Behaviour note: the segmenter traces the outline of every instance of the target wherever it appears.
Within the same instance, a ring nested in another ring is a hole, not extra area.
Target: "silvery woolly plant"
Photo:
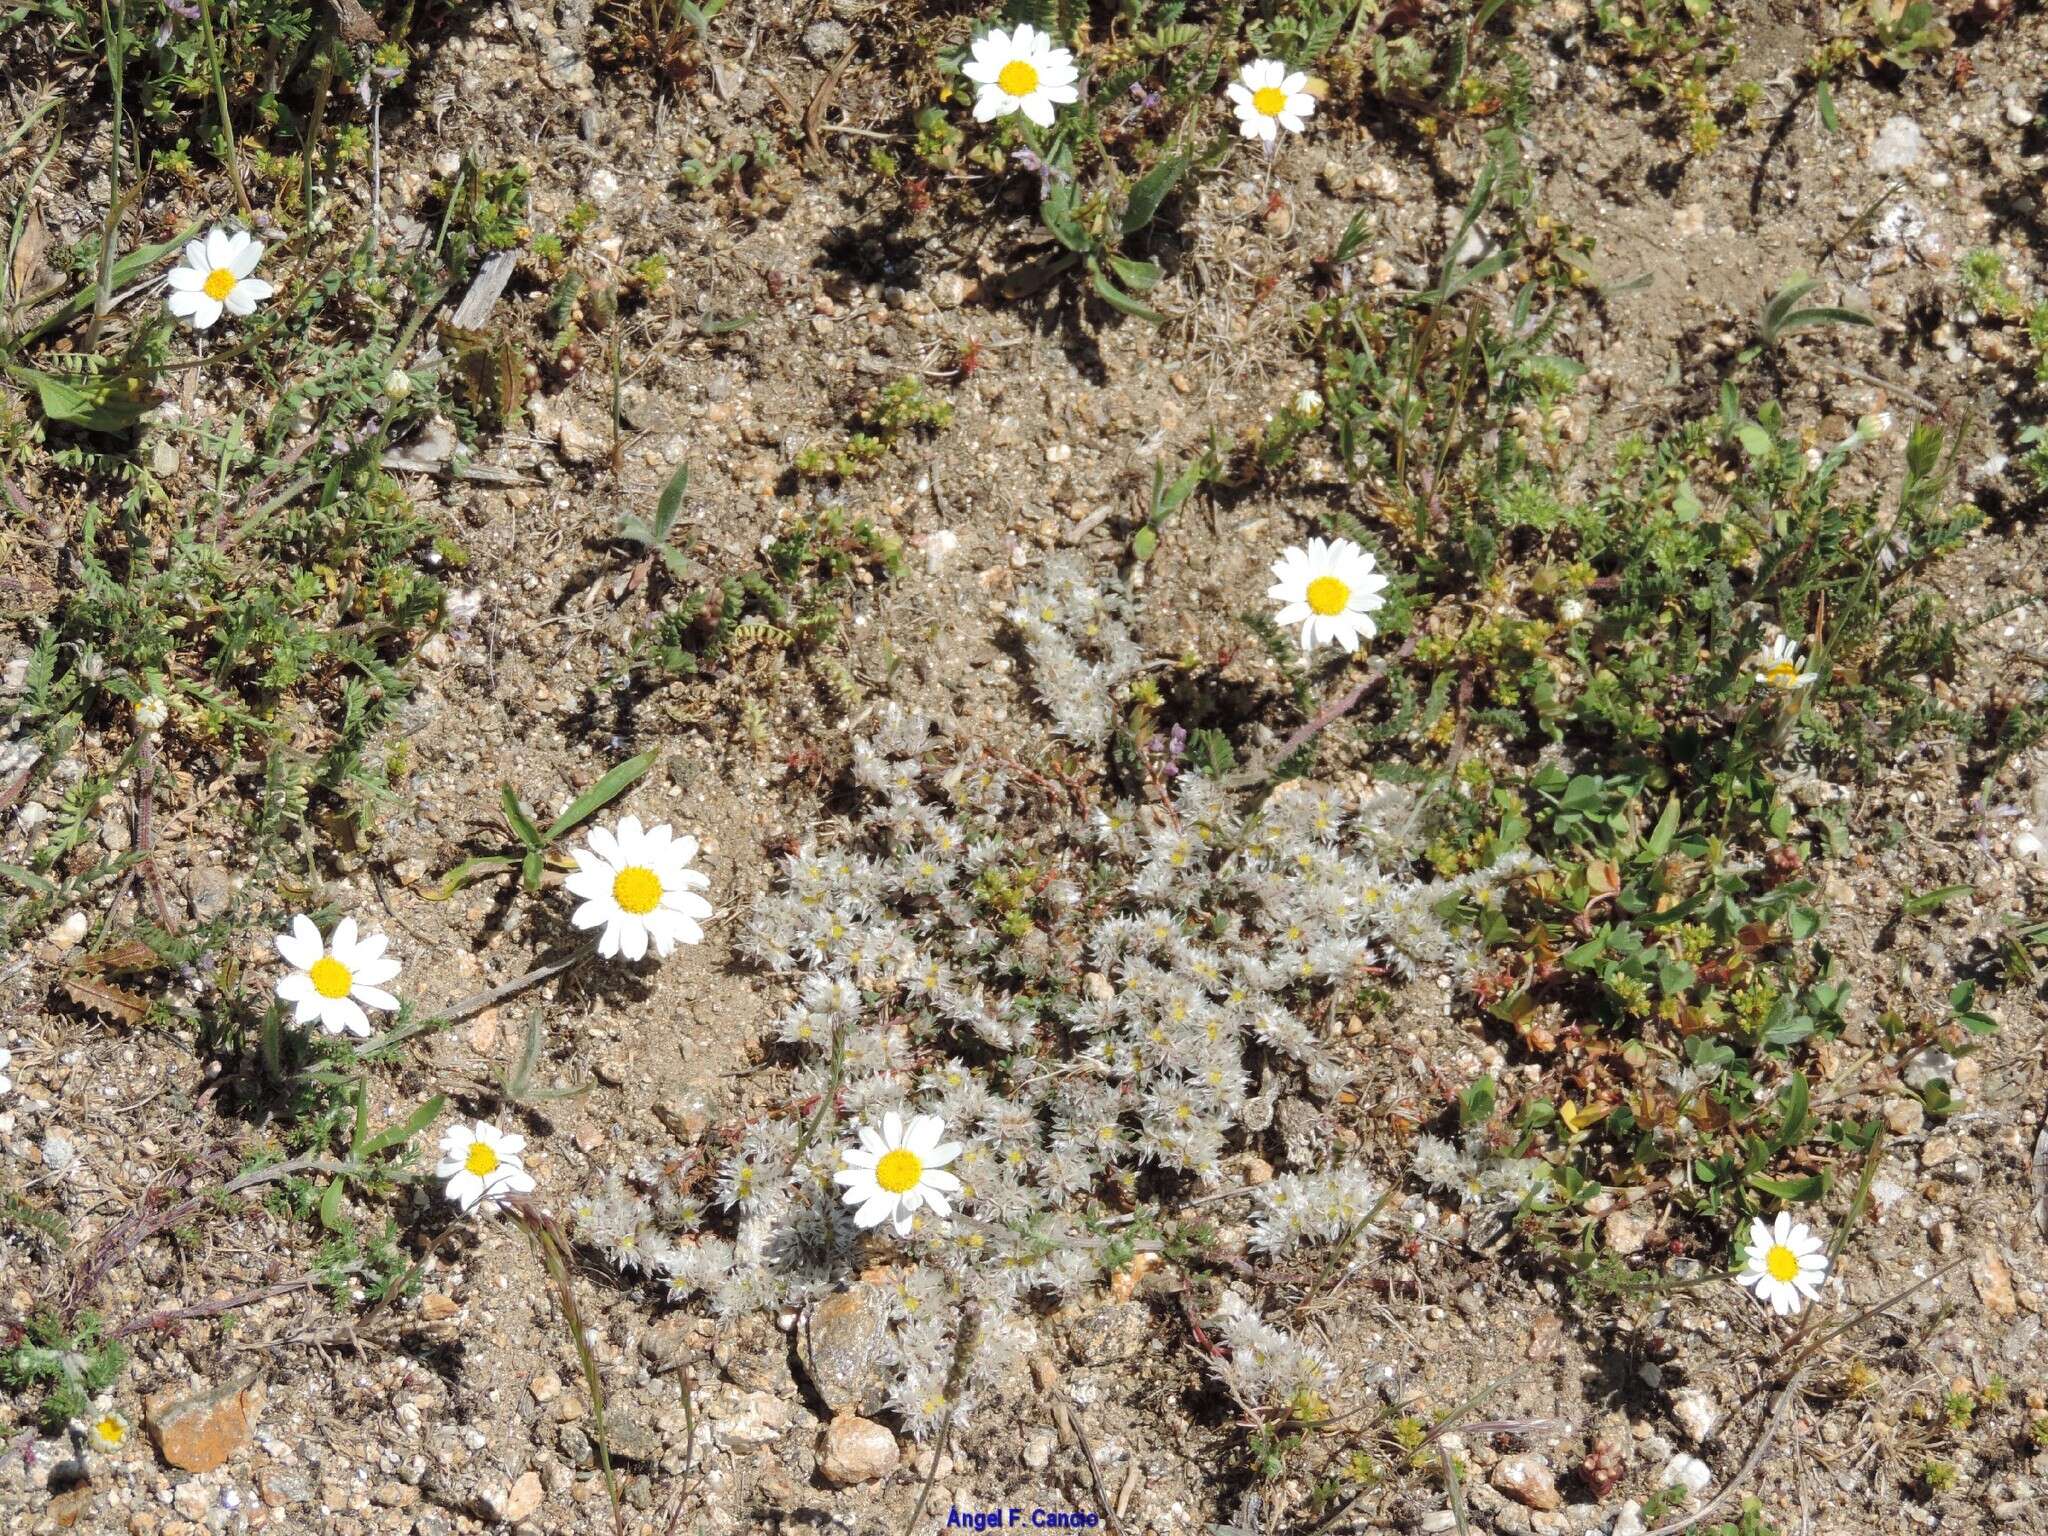
[[[748,1124],[703,1193],[687,1193],[651,1164],[573,1210],[577,1232],[623,1268],[663,1278],[675,1299],[703,1298],[721,1316],[802,1305],[868,1269],[877,1244],[897,1249],[884,1349],[896,1407],[915,1434],[928,1435],[946,1409],[953,1321],[971,1300],[982,1318],[969,1382],[1002,1380],[1034,1344],[1029,1299],[1076,1293],[1114,1260],[1103,1219],[1149,1201],[1167,1212],[1226,1185],[1225,1160],[1267,1122],[1280,1092],[1336,1093],[1348,1078],[1329,1025],[1360,987],[1389,972],[1471,974],[1479,952],[1436,914],[1448,897],[1484,893],[1519,869],[1512,863],[1454,881],[1416,880],[1408,871],[1409,797],[1390,791],[1357,805],[1327,787],[1289,785],[1250,815],[1214,778],[1182,772],[1158,804],[1092,803],[915,714],[889,712],[853,750],[858,807],[843,825],[793,853],[747,920],[743,948],[788,988],[776,1032],[791,1061],[784,1097],[798,1112]],[[1033,662],[1033,681],[1062,735],[1091,748],[1106,742],[1140,658],[1119,589],[1067,561],[1022,596],[1014,619]],[[962,1184],[946,1220],[919,1212],[902,1234],[858,1230],[832,1181],[855,1130],[936,1115],[960,1149],[949,1170]],[[1271,1255],[1355,1239],[1377,1211],[1381,1193],[1361,1167],[1291,1172],[1254,1192],[1249,1245]],[[1290,1394],[1323,1382],[1313,1350],[1292,1351],[1237,1300],[1229,1326],[1270,1346],[1273,1363],[1229,1384],[1246,1395]]]

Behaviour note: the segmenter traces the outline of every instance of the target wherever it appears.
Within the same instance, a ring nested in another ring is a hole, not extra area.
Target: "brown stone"
[[[232,1382],[193,1394],[173,1387],[152,1395],[144,1403],[144,1425],[162,1460],[174,1467],[199,1474],[216,1469],[248,1443],[265,1399],[257,1371],[252,1371]]]
[[[830,1412],[879,1410],[887,1393],[877,1363],[877,1353],[887,1327],[886,1311],[877,1287],[857,1285],[824,1298],[809,1309],[797,1340],[799,1360],[814,1391]],[[739,1385],[758,1390],[772,1386],[770,1382],[735,1379]]]
[[[1528,1508],[1541,1511],[1556,1510],[1562,1506],[1562,1497],[1555,1485],[1554,1475],[1545,1460],[1531,1455],[1518,1455],[1503,1459],[1494,1469],[1490,1481],[1496,1489]]]
[[[1980,1299],[1988,1311],[2001,1318],[2010,1318],[2016,1315],[2018,1304],[2010,1269],[1996,1252],[1987,1252],[1972,1268],[1972,1279]]]
[[[836,1419],[826,1426],[820,1440],[818,1468],[825,1481],[843,1487],[881,1479],[894,1471],[900,1460],[900,1452],[894,1435],[883,1425],[863,1418],[847,1416]]]
[[[49,1512],[58,1530],[67,1530],[73,1528],[89,1508],[93,1500],[95,1490],[89,1485],[79,1485],[56,1494],[50,1499]]]
[[[546,1496],[538,1473],[530,1470],[520,1476],[512,1485],[504,1502],[502,1518],[508,1523],[516,1523],[526,1519],[539,1510]]]

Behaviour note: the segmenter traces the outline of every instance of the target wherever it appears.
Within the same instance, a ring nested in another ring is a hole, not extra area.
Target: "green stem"
[[[211,21],[210,0],[198,0],[203,40],[207,55],[209,70],[214,88],[225,148],[226,163],[241,213],[245,221],[253,218],[253,211],[240,171],[238,153],[218,46]]]

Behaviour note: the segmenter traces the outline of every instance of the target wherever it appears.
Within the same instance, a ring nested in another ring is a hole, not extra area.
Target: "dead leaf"
[[[357,0],[331,0],[337,16],[339,33],[343,41],[351,45],[377,43],[383,40],[381,29]]]
[[[1110,1279],[1110,1290],[1114,1300],[1121,1303],[1132,1300],[1140,1283],[1149,1272],[1159,1267],[1163,1261],[1158,1253],[1146,1251],[1135,1254],[1130,1263],[1113,1272]]]
[[[41,257],[48,244],[48,233],[38,203],[32,201],[20,240],[15,249],[11,271],[11,295],[17,303],[29,290],[30,282],[40,264]]]
[[[79,972],[85,974],[115,974],[153,971],[163,966],[164,962],[157,952],[142,942],[131,940],[110,946],[106,949],[80,957],[76,964]]]
[[[147,1001],[137,995],[84,975],[73,974],[63,977],[61,983],[66,994],[75,1004],[92,1012],[119,1022],[135,1025],[143,1022],[147,1014]]]

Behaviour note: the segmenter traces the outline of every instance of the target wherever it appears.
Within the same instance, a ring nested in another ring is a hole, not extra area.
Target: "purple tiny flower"
[[[1028,147],[1020,147],[1012,151],[1012,159],[1019,167],[1036,175],[1040,180],[1041,200],[1048,195],[1055,182],[1064,182],[1070,178],[1055,167],[1048,166],[1038,154]]]
[[[1170,780],[1181,772],[1179,764],[1186,754],[1187,732],[1183,726],[1175,725],[1168,736],[1153,735],[1146,740],[1143,750],[1148,758],[1157,759],[1157,771],[1162,779]]]

